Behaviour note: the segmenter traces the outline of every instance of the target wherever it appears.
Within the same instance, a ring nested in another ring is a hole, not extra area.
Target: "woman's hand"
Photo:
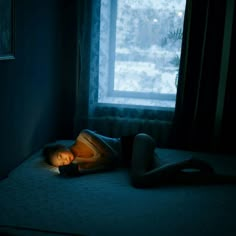
[[[58,167],[60,174],[61,175],[67,177],[79,176],[80,175],[79,170],[79,165],[77,164],[72,163],[68,165],[60,166]]]

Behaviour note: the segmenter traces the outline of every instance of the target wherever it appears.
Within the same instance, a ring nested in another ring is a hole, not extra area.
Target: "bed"
[[[195,236],[200,235],[220,235],[225,236],[236,235],[236,186],[231,184],[219,185],[177,186],[164,186],[159,188],[139,189],[131,186],[129,172],[123,168],[119,168],[113,171],[72,178],[64,178],[59,175],[57,169],[42,162],[41,150],[39,150],[11,172],[8,177],[0,182],[0,235],[75,235],[150,235],[158,235],[162,236],[181,235]],[[188,151],[157,148],[156,151],[163,161],[171,161],[193,156],[209,161],[219,173],[236,174],[236,158],[229,155],[189,152]],[[73,141],[67,140],[61,140],[56,142],[70,146]]]

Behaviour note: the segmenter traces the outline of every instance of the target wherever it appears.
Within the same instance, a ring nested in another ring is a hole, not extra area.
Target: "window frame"
[[[109,77],[108,84],[107,97],[113,97],[130,98],[149,99],[158,100],[171,101],[175,101],[176,99],[176,94],[170,93],[164,93],[144,92],[126,91],[116,90],[114,89],[115,75],[115,62],[116,40],[116,22],[118,5],[117,0],[113,0],[111,1],[110,10],[110,23],[111,21],[110,28],[110,40],[111,38],[109,45],[109,56],[110,64],[108,73]],[[122,105],[126,105],[131,106],[133,105],[123,104],[119,104]],[[165,109],[174,109],[169,107],[168,107]],[[147,107],[149,107],[148,104]]]

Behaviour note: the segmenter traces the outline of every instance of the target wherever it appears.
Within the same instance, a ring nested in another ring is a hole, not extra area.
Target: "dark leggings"
[[[136,187],[148,187],[164,185],[171,184],[220,184],[225,183],[236,184],[236,176],[226,176],[220,175],[215,173],[212,167],[206,162],[202,160],[193,159],[189,159],[181,162],[172,163],[160,166],[150,169],[154,159],[154,151],[156,147],[155,142],[152,137],[146,134],[142,133],[134,136],[132,146],[132,150],[131,157],[126,157],[130,166],[131,172],[131,178],[132,184]],[[127,155],[131,153],[130,149],[126,154]]]

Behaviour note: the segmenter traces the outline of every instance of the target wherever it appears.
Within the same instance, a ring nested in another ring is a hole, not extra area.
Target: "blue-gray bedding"
[[[160,188],[144,189],[137,189],[131,186],[127,169],[121,168],[108,172],[94,174],[71,178],[61,178],[56,168],[48,166],[42,162],[41,150],[33,155],[10,173],[9,177],[0,182],[0,232],[7,232],[11,235],[55,235],[59,234],[66,235],[125,235],[146,235],[175,236],[220,235],[225,236],[236,235],[236,185],[188,186],[164,186]],[[163,162],[183,159],[192,155],[209,161],[219,173],[236,174],[236,158],[229,156],[187,152],[178,150],[162,149],[156,149]],[[58,142],[70,145],[73,141],[63,140]]]

